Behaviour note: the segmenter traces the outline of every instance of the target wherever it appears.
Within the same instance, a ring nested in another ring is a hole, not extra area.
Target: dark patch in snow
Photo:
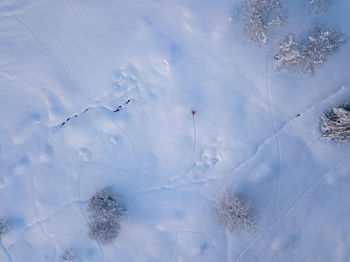
[[[78,114],[76,114],[67,118],[67,119],[57,126],[57,128],[61,128],[69,121],[73,118],[76,118],[84,114],[88,111],[94,109],[98,108],[97,107],[93,107],[91,106],[87,108],[82,112]],[[123,103],[123,104],[118,106],[115,110],[107,109],[110,111],[114,113],[121,111],[124,108],[130,103],[132,99],[130,98]]]

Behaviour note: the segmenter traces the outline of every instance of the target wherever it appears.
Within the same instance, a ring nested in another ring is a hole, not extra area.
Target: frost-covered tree
[[[60,256],[61,260],[66,261],[73,261],[75,259],[75,255],[73,251],[69,248],[66,248],[62,253]]]
[[[278,69],[285,70],[293,70],[303,68],[305,67],[305,57],[303,53],[303,49],[301,45],[300,44],[296,42],[295,36],[292,34],[288,34],[287,36],[281,39],[278,45],[278,50],[274,56],[275,61]]]
[[[121,200],[120,196],[113,194],[110,187],[107,187],[96,193],[90,198],[87,210],[88,211],[89,229],[90,229],[89,234],[90,237],[104,244],[108,243],[113,242],[118,235],[120,230],[120,219],[125,213],[127,209],[125,204]]]
[[[309,58],[310,63],[316,64],[323,64],[327,60],[328,56],[337,51],[340,47],[345,41],[341,33],[332,28],[323,28],[317,24],[311,32],[304,46],[304,52],[305,56]]]
[[[323,136],[328,138],[334,141],[350,141],[350,105],[340,105],[327,112],[322,116],[322,124],[321,128]]]
[[[243,21],[245,30],[248,35],[250,39],[261,44],[266,44],[268,40],[268,30],[273,27],[281,25],[286,22],[286,13],[281,4],[280,0],[244,0],[242,4],[241,13],[240,11],[241,20]]]
[[[214,201],[212,207],[212,212],[215,219],[219,223],[223,226],[231,231],[248,231],[252,229],[256,226],[256,214],[255,209],[251,200],[248,196],[242,193],[234,191],[231,187],[220,194],[218,196]]]
[[[308,2],[310,11],[311,11],[317,14],[321,12],[322,12],[326,11],[329,5],[329,0],[307,0]]]
[[[345,42],[345,40],[342,34],[333,28],[325,28],[318,25],[315,25],[306,40],[300,43],[297,42],[294,35],[290,34],[283,38],[279,43],[274,58],[278,69],[282,71],[289,71],[287,70],[298,71],[310,75],[314,75],[315,66],[323,64],[328,58],[332,54],[338,50]]]

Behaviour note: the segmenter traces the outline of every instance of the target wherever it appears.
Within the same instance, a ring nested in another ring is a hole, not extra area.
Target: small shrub
[[[88,211],[88,217],[90,230],[89,233],[90,238],[94,239],[104,244],[108,243],[113,242],[118,235],[120,230],[120,220],[127,210],[125,204],[120,200],[120,196],[115,195],[111,192],[111,188],[107,187],[96,193],[90,198],[87,211]]]
[[[61,260],[66,261],[73,261],[75,259],[75,255],[71,249],[70,248],[66,248],[60,256]]]
[[[334,141],[350,141],[350,105],[340,105],[325,113],[322,117],[322,124],[321,128],[323,136],[328,138]]]
[[[217,222],[221,224],[223,227],[227,228],[231,231],[246,231],[255,228],[256,222],[256,213],[251,201],[249,197],[244,194],[239,192],[235,192],[233,189],[229,188],[219,195],[213,203],[212,209],[213,215]]]
[[[315,66],[323,64],[329,56],[338,50],[345,42],[343,35],[339,32],[332,28],[324,28],[318,25],[316,25],[310,33],[306,40],[301,43],[297,42],[294,35],[290,34],[285,37],[280,41],[274,58],[278,69],[282,71],[289,71],[289,70],[301,72],[308,75],[313,75]]]
[[[286,21],[287,16],[285,11],[282,7],[280,0],[244,0],[242,5],[241,12],[241,20],[243,21],[245,30],[248,35],[250,39],[260,44],[266,44],[268,40],[267,31],[273,27],[283,25]]]

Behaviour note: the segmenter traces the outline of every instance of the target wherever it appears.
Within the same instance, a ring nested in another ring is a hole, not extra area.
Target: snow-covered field
[[[163,262],[328,261],[350,261],[350,143],[333,142],[323,137],[320,128],[321,117],[324,112],[340,104],[350,102],[350,44],[346,43],[310,76],[277,71],[273,59],[276,42],[289,31],[303,37],[315,22],[334,27],[348,37],[350,33],[350,0],[332,1],[328,9],[316,15],[308,13],[306,0],[286,0],[281,2],[288,14],[287,23],[271,32],[271,41],[264,47],[248,41],[241,22],[235,17],[242,1],[172,0],[106,0],[102,1],[80,0],[1,0],[0,8],[0,217],[9,221],[8,231],[1,236],[0,261],[20,262],[59,261],[64,250],[70,248],[75,257],[73,261]],[[121,222],[120,234],[113,243],[104,245],[88,237],[87,205],[91,195],[109,185],[123,197],[128,210]],[[250,196],[256,209],[257,221],[256,229],[248,232],[232,232],[217,223],[210,212],[213,199],[226,188],[233,188]]]

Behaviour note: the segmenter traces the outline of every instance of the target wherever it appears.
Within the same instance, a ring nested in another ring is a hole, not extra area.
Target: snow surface
[[[320,117],[325,111],[349,100],[350,45],[346,44],[323,65],[317,68],[315,76],[309,78],[277,72],[272,60],[275,42],[288,31],[302,36],[317,22],[336,27],[346,35],[350,35],[349,19],[350,2],[346,0],[333,1],[327,11],[316,16],[308,14],[305,1],[283,1],[289,15],[288,23],[273,33],[274,40],[264,48],[247,42],[240,22],[232,17],[241,1],[166,0],[133,1],[49,0],[23,1],[1,0],[0,8],[0,217],[10,219],[9,232],[1,237],[0,260],[18,262],[60,261],[60,255],[68,247],[75,253],[75,261],[163,262],[206,261],[350,261],[350,173],[350,144],[336,143],[323,139],[320,130]],[[124,197],[129,209],[123,220],[120,235],[112,245],[101,245],[88,237],[86,214],[87,201],[91,195],[105,186],[112,186]],[[228,186],[250,195],[255,202],[258,216],[257,230],[252,233],[232,233],[220,227],[210,213],[212,200]],[[197,110],[193,122],[191,107]]]

